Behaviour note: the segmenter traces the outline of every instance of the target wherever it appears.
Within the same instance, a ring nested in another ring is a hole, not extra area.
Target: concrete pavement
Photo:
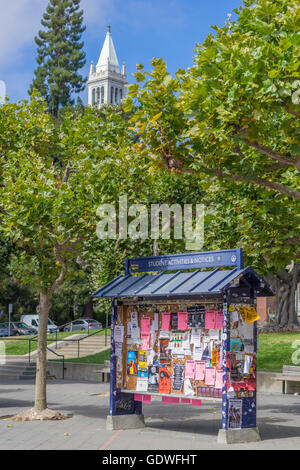
[[[221,423],[221,405],[203,401],[202,407],[193,407],[189,405],[175,405],[162,404],[157,397],[150,405],[144,405],[146,428],[134,430],[108,431],[104,428],[108,412],[109,384],[101,383],[62,381],[48,381],[48,404],[50,408],[75,414],[71,418],[63,421],[33,422],[15,422],[0,418],[0,449],[15,450],[40,450],[44,449],[89,450],[187,450],[220,449],[233,450],[246,449],[291,450],[300,449],[300,396],[272,394],[258,394],[258,424],[262,441],[257,443],[226,445],[217,444],[217,436]],[[12,415],[33,405],[34,393],[34,383],[27,381],[18,382],[8,381],[0,381],[0,417]]]

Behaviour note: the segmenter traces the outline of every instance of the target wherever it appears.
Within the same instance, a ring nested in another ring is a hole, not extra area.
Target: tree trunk
[[[51,306],[50,300],[47,294],[40,293],[39,314],[38,339],[38,343],[36,363],[36,378],[35,401],[35,409],[39,411],[45,410],[47,408],[46,385],[46,370],[47,348],[47,336],[48,316]]]
[[[274,275],[270,275],[265,279],[270,283],[271,287],[276,294],[276,311],[275,324],[280,327],[287,327],[292,328],[299,325],[296,309],[295,300],[297,285],[300,280],[300,264],[295,264],[290,272],[284,270],[280,271]]]
[[[94,317],[93,305],[93,301],[91,298],[88,303],[85,304],[84,308],[84,312],[83,317],[89,318],[93,319]]]

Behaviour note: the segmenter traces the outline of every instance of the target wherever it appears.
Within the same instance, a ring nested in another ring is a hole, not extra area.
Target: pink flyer
[[[178,330],[187,330],[188,328],[188,312],[178,312]]]
[[[195,373],[195,361],[191,360],[186,360],[185,365],[185,378],[189,378],[194,379]]]
[[[170,329],[171,313],[169,312],[163,312],[162,315],[162,324],[161,329],[165,331],[169,331]]]
[[[216,311],[214,310],[208,310],[206,311],[205,312],[205,329],[214,329],[216,328],[215,321],[216,315]]]
[[[195,363],[195,380],[199,380],[204,381],[205,379],[205,368],[206,362],[204,361],[200,361]]]
[[[150,324],[151,320],[150,317],[142,317],[141,322],[141,335],[143,336],[150,335]]]
[[[213,386],[215,385],[216,373],[216,369],[213,367],[207,367],[205,371],[205,381],[206,385],[210,385]]]

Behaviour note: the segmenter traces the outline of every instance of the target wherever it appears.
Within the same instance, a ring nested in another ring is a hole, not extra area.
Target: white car
[[[38,331],[39,317],[38,313],[33,315],[22,315],[20,319],[21,322],[26,324],[29,327],[34,329],[37,334]],[[48,319],[48,323],[47,330],[48,333],[54,333],[59,332],[59,329],[54,323],[51,319]]]

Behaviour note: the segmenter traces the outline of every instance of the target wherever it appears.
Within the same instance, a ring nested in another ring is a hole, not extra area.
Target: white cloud
[[[34,44],[34,39],[41,27],[41,19],[49,0],[0,0],[0,63],[2,68],[22,59],[22,55],[26,47]],[[84,11],[85,23],[89,30],[97,34],[107,23],[114,12],[114,0],[82,0],[81,5]]]
[[[41,17],[47,3],[47,0],[12,0],[8,2],[7,0],[0,0],[0,62],[2,67],[15,61],[21,57],[23,47],[34,42],[34,36],[37,34],[40,24]]]

